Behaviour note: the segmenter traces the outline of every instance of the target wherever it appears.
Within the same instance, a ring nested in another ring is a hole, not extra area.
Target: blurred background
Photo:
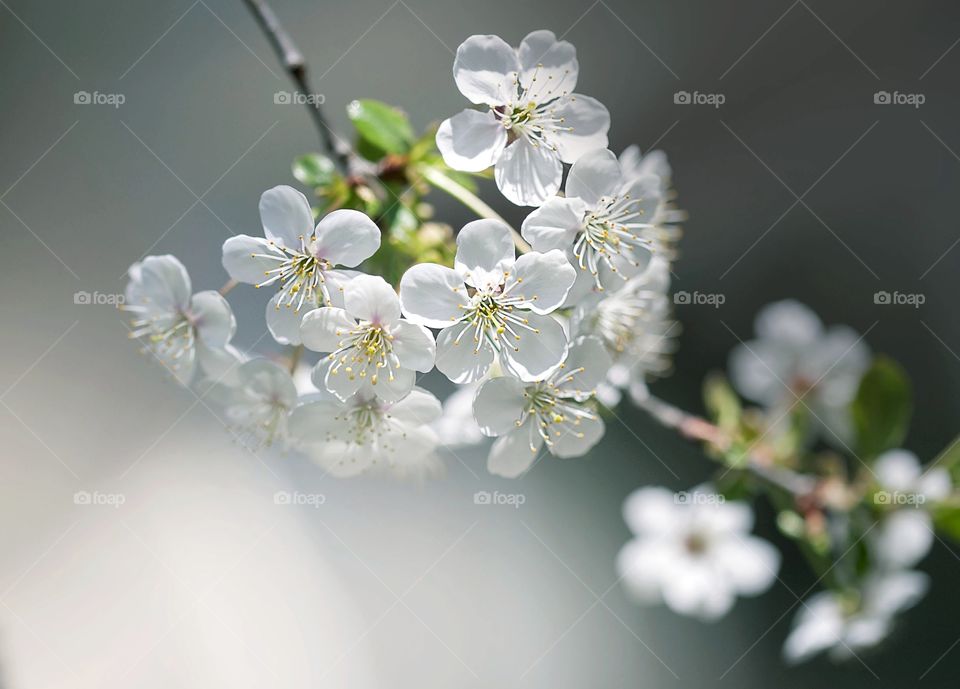
[[[790,544],[775,536],[768,507],[759,505],[758,531],[785,552],[781,580],[763,597],[740,602],[726,619],[707,625],[630,603],[617,583],[613,558],[629,536],[619,510],[627,493],[644,484],[686,488],[711,475],[702,453],[627,407],[586,460],[545,460],[523,479],[510,483],[485,474],[483,450],[456,451],[445,478],[422,485],[327,478],[304,458],[238,448],[202,400],[164,378],[127,339],[122,315],[107,303],[74,303],[77,292],[111,296],[123,291],[127,266],[147,253],[174,253],[187,265],[197,289],[218,289],[225,280],[219,246],[232,233],[260,234],[256,203],[263,189],[292,181],[291,160],[320,146],[303,106],[274,103],[273,94],[292,86],[240,0],[35,2],[0,0],[0,288],[0,448],[0,685],[5,689],[53,687],[623,687],[782,686],[955,686],[960,659],[959,549],[939,541],[922,567],[933,576],[932,590],[883,649],[838,667],[821,660],[787,670],[779,653],[799,601],[816,582]],[[670,156],[681,205],[690,212],[674,289],[725,295],[723,306],[679,305],[683,329],[674,377],[653,386],[659,396],[699,412],[702,376],[725,365],[728,350],[751,335],[753,314],[767,302],[793,295],[815,308],[827,323],[846,323],[865,333],[872,348],[898,359],[913,376],[918,407],[907,445],[927,462],[960,432],[960,322],[956,317],[960,116],[960,7],[938,2],[727,2],[357,0],[347,3],[276,0],[273,8],[304,51],[334,127],[347,133],[346,103],[369,96],[401,106],[421,128],[467,106],[451,80],[452,51],[471,33],[497,33],[515,46],[529,30],[548,27],[577,46],[581,69],[578,90],[604,102],[612,113],[611,149],[662,147]],[[241,286],[229,297],[240,322],[237,344],[250,346],[262,336],[265,295]],[[524,495],[520,508],[473,504],[480,490]],[[922,307],[875,304],[878,290],[925,295]],[[526,211],[508,206],[488,183],[483,195],[518,227]],[[874,102],[880,91],[924,95],[921,107]],[[276,491],[324,496],[320,506],[275,504]],[[680,91],[723,95],[720,107],[674,102]],[[472,217],[440,196],[437,214],[457,227]],[[122,105],[73,102],[79,91],[123,95]],[[77,505],[78,490],[112,497],[113,505]]]

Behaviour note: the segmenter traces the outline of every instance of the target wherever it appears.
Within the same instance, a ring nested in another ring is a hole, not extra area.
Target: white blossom
[[[783,654],[786,660],[792,663],[800,662],[826,650],[836,659],[847,658],[876,645],[890,634],[895,614],[914,605],[926,594],[929,584],[926,574],[914,571],[897,571],[868,576],[860,590],[843,593],[828,591],[817,593],[804,602],[795,619],[794,627],[784,643]]]
[[[237,369],[235,383],[215,383],[208,393],[209,398],[223,408],[227,425],[238,432],[238,440],[251,447],[278,445],[285,446],[288,440],[288,419],[297,402],[297,391],[289,371],[272,361],[258,357],[242,364]]]
[[[765,306],[758,314],[755,321],[757,339],[738,345],[731,353],[729,366],[732,382],[742,395],[767,407],[776,418],[782,418],[794,406],[802,411],[810,410],[812,424],[823,428],[826,441],[844,444],[851,440],[852,428],[848,408],[857,392],[861,378],[869,366],[870,351],[860,336],[848,326],[824,327],[818,316],[806,306],[794,300],[785,300]],[[797,397],[802,397],[804,403],[797,402]]]
[[[780,554],[770,543],[750,534],[753,523],[753,513],[747,503],[726,501],[704,488],[676,494],[660,487],[646,487],[635,491],[624,504],[624,518],[636,537],[622,548],[617,559],[618,571],[629,591],[643,603],[663,602],[675,612],[708,620],[717,619],[728,612],[738,596],[754,596],[766,591],[773,583],[780,565]]]
[[[290,420],[290,432],[297,445],[333,476],[345,477],[367,472],[383,472],[399,477],[432,475],[443,467],[435,453],[438,440],[436,434],[429,426],[441,413],[441,403],[430,393],[416,386],[407,396],[397,402],[387,402],[362,390],[343,402],[332,396],[303,404],[295,409]]]
[[[517,50],[498,37],[491,35],[473,35],[458,47],[453,70],[458,89],[473,103],[488,106],[486,111],[468,109],[442,123],[435,139],[447,165],[457,170],[480,171],[494,165],[497,185],[506,198],[518,205],[538,205],[559,190],[562,177],[562,162],[573,163],[588,150],[606,147],[610,118],[607,109],[593,98],[574,93],[579,70],[574,47],[566,41],[558,41],[552,31],[540,30],[526,36]]]
[[[488,469],[491,473],[511,478],[519,476],[533,464],[544,445],[552,455],[563,458],[583,456],[598,442],[604,433],[604,424],[590,402],[597,385],[603,378],[611,360],[597,338],[580,338],[572,343],[562,365],[545,379],[531,384],[506,376],[491,379],[481,384],[474,402],[474,414],[481,431],[487,436],[499,436],[492,446],[488,459]]]
[[[523,221],[521,234],[537,251],[562,250],[566,252],[571,263],[579,269],[578,283],[570,297],[574,299],[592,289],[611,290],[621,286],[626,279],[642,272],[650,260],[652,240],[643,233],[652,228],[655,214],[660,202],[659,179],[651,175],[635,178],[625,176],[615,155],[607,149],[597,149],[585,154],[572,166],[566,182],[565,197],[552,197]]]
[[[231,354],[227,349],[236,329],[236,321],[228,302],[217,291],[204,291],[193,294],[189,275],[180,261],[171,255],[147,256],[143,261],[133,264],[128,270],[130,281],[126,289],[123,310],[132,315],[130,338],[141,338],[147,348],[164,367],[172,373],[177,380],[186,385],[192,381],[198,363],[207,375],[218,377],[224,374],[223,359]]]
[[[330,354],[314,368],[313,379],[318,388],[325,388],[342,400],[346,400],[362,389],[367,396],[375,394],[385,401],[396,401],[406,395],[414,386],[416,371],[427,372],[433,369],[436,347],[432,334],[424,327],[401,318],[400,302],[394,289],[379,276],[361,275],[348,282],[343,289],[344,308],[322,307],[305,314],[301,324],[301,338],[307,349]]]
[[[442,444],[448,447],[457,447],[477,445],[485,439],[473,415],[473,401],[480,383],[476,382],[460,386],[445,399],[442,404],[442,415],[432,425]]]
[[[334,266],[355,267],[374,254],[380,246],[380,231],[369,217],[355,210],[342,209],[333,211],[314,225],[312,210],[306,196],[289,186],[277,186],[265,192],[261,197],[259,207],[265,238],[240,235],[229,238],[223,245],[223,266],[234,280],[259,287],[276,286],[278,291],[268,304],[266,311],[267,324],[273,337],[281,344],[300,344],[299,326],[303,315],[320,306],[342,306],[342,289],[344,284],[358,274],[354,271],[338,269]]]
[[[562,326],[548,315],[562,304],[575,278],[575,272],[561,252],[528,253],[516,259],[509,227],[496,220],[479,220],[467,224],[458,235],[454,270],[435,264],[416,264],[404,274],[400,283],[400,303],[407,318],[424,326],[441,329],[437,339],[436,367],[455,383],[469,383],[483,378],[497,355],[506,371],[525,380],[537,380],[560,364],[566,348],[566,338]]]

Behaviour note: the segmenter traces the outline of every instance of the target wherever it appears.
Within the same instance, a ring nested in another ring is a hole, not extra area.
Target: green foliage
[[[899,446],[905,437],[909,424],[912,407],[912,394],[910,382],[902,368],[894,360],[878,355],[861,381],[857,395],[851,407],[851,413],[856,435],[858,452],[865,458],[873,458],[886,450]]]
[[[369,160],[379,160],[386,154],[402,155],[408,153],[415,140],[415,134],[406,114],[396,108],[376,100],[362,99],[351,102],[347,109],[347,113],[359,135],[358,152]]]
[[[335,180],[338,175],[335,164],[328,158],[320,154],[312,153],[300,156],[295,159],[293,165],[293,173],[295,178],[306,186],[313,188],[327,187]]]
[[[719,374],[710,374],[705,380],[703,390],[704,402],[709,416],[717,425],[721,429],[729,433],[734,432],[739,426],[742,413],[742,408],[739,398],[723,375]]]

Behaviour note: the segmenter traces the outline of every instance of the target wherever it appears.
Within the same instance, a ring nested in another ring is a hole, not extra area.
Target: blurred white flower
[[[576,457],[585,454],[599,441],[604,432],[604,423],[589,402],[598,383],[602,380],[610,363],[609,357],[597,338],[581,338],[572,343],[562,366],[544,380],[530,384],[508,376],[490,379],[481,385],[474,402],[474,414],[481,431],[487,436],[501,436],[493,443],[488,460],[488,469],[491,473],[511,478],[517,477],[532,465],[544,444],[550,453],[561,458]]]
[[[330,354],[318,363],[313,373],[314,385],[326,389],[344,401],[362,389],[367,396],[375,394],[385,401],[398,401],[414,387],[416,371],[429,372],[434,366],[436,347],[432,334],[424,327],[400,318],[400,302],[394,289],[379,276],[359,275],[343,287],[344,308],[322,307],[305,314],[301,324],[301,338],[307,349]]]
[[[654,150],[642,155],[638,145],[630,145],[622,151],[618,159],[624,176],[629,179],[635,179],[652,175],[658,178],[662,192],[666,193],[671,184],[672,171],[665,152],[661,150]]]
[[[930,551],[935,537],[928,504],[948,497],[952,488],[949,472],[941,467],[932,467],[925,471],[914,453],[898,448],[881,454],[874,463],[873,468],[880,490],[873,498],[881,505],[900,507],[882,516],[879,525],[872,530],[868,536],[873,553],[879,565],[889,569],[909,568],[917,564]]]
[[[572,166],[565,185],[565,197],[553,197],[528,215],[522,225],[522,235],[536,251],[565,250],[571,263],[579,268],[578,281],[569,299],[574,300],[594,287],[600,290],[611,290],[620,287],[624,280],[644,271],[650,259],[652,243],[643,230],[651,228],[660,200],[659,179],[652,175],[636,178],[625,177],[615,155],[607,149],[597,149],[585,154]]]
[[[794,300],[785,300],[767,305],[758,314],[755,321],[757,339],[738,345],[731,353],[729,365],[732,382],[742,395],[767,407],[775,417],[784,417],[793,406],[805,411],[804,404],[811,410],[811,424],[826,431],[823,436],[828,442],[845,444],[851,441],[852,430],[848,407],[856,395],[861,378],[869,366],[870,350],[857,333],[847,326],[824,327],[818,316],[806,306]],[[803,403],[796,401],[801,396]]]
[[[675,207],[673,201],[677,194],[672,187],[672,170],[665,153],[660,150],[654,150],[642,155],[637,145],[630,145],[618,157],[624,177],[628,179],[638,179],[652,176],[659,180],[658,185],[660,200],[652,220],[653,227],[644,233],[653,243],[655,253],[673,260],[676,253],[674,245],[679,239],[681,234],[679,224],[687,219],[687,213]]]
[[[230,353],[225,351],[236,330],[236,321],[228,302],[217,291],[204,291],[192,294],[191,280],[185,268],[178,259],[170,255],[146,257],[143,261],[134,264],[127,270],[130,279],[125,292],[125,302],[121,308],[132,315],[130,338],[140,338],[157,359],[183,385],[189,384],[193,378],[198,362],[208,376],[219,377],[227,372],[221,364]]]
[[[332,475],[340,477],[352,476],[366,472],[383,472],[399,477],[432,475],[442,470],[442,464],[434,452],[439,440],[429,425],[441,415],[441,403],[429,392],[415,386],[407,396],[396,402],[386,402],[362,390],[343,403],[332,396],[296,407],[290,419],[290,432],[294,442]]]
[[[228,425],[238,431],[238,440],[249,447],[270,446],[276,444],[286,446],[288,439],[288,419],[297,402],[297,390],[288,371],[273,361],[259,358],[245,362],[238,367],[234,384],[219,383],[212,385],[208,394],[209,398],[223,408]]]
[[[442,408],[442,415],[432,425],[443,445],[451,447],[469,446],[481,443],[485,438],[474,418],[473,411],[473,403],[479,384],[472,383],[467,385],[460,386],[443,401]]]
[[[587,150],[606,147],[610,118],[607,109],[595,99],[574,93],[579,71],[575,48],[567,41],[558,41],[552,31],[540,30],[526,36],[517,50],[498,37],[491,35],[473,35],[458,47],[453,70],[458,89],[474,104],[489,106],[486,112],[468,109],[442,122],[436,136],[437,145],[447,165],[456,170],[480,171],[494,165],[497,185],[506,198],[518,205],[538,205],[559,190],[562,177],[562,162],[573,163]]]
[[[780,554],[772,544],[750,534],[753,524],[753,512],[745,502],[729,502],[703,488],[697,488],[688,493],[675,493],[660,487],[646,487],[635,491],[624,504],[624,518],[636,537],[621,549],[617,561],[618,571],[629,591],[643,603],[665,602],[674,612],[707,620],[717,619],[729,611],[737,596],[754,596],[766,591],[775,580],[780,564]]]
[[[850,657],[862,650],[877,645],[890,633],[895,614],[916,604],[926,592],[929,584],[926,574],[914,571],[897,571],[870,576],[866,579],[859,593],[854,592],[844,595],[831,591],[819,592],[804,602],[795,619],[794,627],[784,643],[783,654],[786,660],[792,663],[801,662],[823,651],[829,651],[832,657],[839,659]]]
[[[282,344],[301,344],[299,326],[303,314],[320,306],[342,306],[342,288],[345,283],[358,274],[354,271],[335,269],[335,266],[355,267],[374,254],[380,246],[380,231],[370,218],[358,211],[345,209],[332,211],[314,226],[312,210],[306,196],[289,186],[277,186],[265,192],[261,197],[259,207],[265,238],[237,235],[226,240],[223,245],[222,264],[233,280],[261,287],[275,285],[280,289],[268,304],[266,312],[267,325],[276,341]]]
[[[557,367],[563,358],[567,341],[562,326],[548,315],[562,304],[576,276],[562,252],[554,251],[543,254],[532,252],[516,258],[509,227],[496,220],[477,220],[466,225],[458,235],[454,269],[429,263],[415,265],[404,274],[400,283],[400,300],[404,314],[410,321],[438,329],[436,367],[455,383],[469,383],[483,378],[497,355],[505,369],[525,380],[536,380]]]

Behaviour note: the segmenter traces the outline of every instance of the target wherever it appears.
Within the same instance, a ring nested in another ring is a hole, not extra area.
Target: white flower
[[[617,562],[618,570],[630,592],[641,601],[648,603],[664,602],[675,612],[708,620],[717,619],[729,611],[737,596],[754,596],[766,591],[774,581],[780,564],[780,554],[770,543],[750,534],[753,523],[753,513],[746,503],[728,502],[702,488],[686,493],[675,494],[663,488],[648,487],[634,491],[624,504],[624,518],[636,537],[621,549]]]
[[[544,380],[529,385],[509,376],[494,378],[483,383],[477,393],[474,403],[474,416],[483,433],[490,436],[500,436],[492,446],[488,460],[488,469],[491,473],[511,478],[519,476],[532,465],[544,444],[552,455],[563,458],[582,456],[600,440],[604,432],[604,423],[590,404],[590,400],[598,383],[603,379],[610,361],[602,345],[596,338],[582,338],[572,343],[562,366]]]
[[[400,300],[403,312],[410,320],[428,327],[442,329],[438,336],[436,367],[455,383],[469,383],[483,378],[497,354],[505,369],[525,380],[537,380],[561,363],[566,347],[566,337],[560,324],[547,315],[562,304],[576,276],[562,252],[528,253],[516,259],[509,228],[496,220],[479,220],[467,224],[458,235],[454,270],[435,264],[416,264],[406,272],[400,281]]]
[[[322,307],[307,313],[301,324],[301,336],[304,346],[314,351],[331,353],[314,368],[313,379],[317,387],[326,389],[344,401],[362,389],[368,395],[375,394],[386,401],[397,401],[414,387],[415,371],[427,372],[433,369],[436,347],[432,334],[424,327],[402,319],[399,300],[394,289],[379,276],[360,275],[347,283],[343,289],[344,308]]]
[[[935,537],[931,516],[924,508],[927,502],[936,502],[949,496],[951,489],[951,479],[948,471],[943,468],[931,468],[924,472],[915,454],[906,450],[894,449],[881,454],[874,463],[873,470],[882,491],[874,496],[876,502],[894,506],[905,505],[883,516],[878,526],[870,532],[869,537],[873,553],[880,566],[890,569],[909,568],[917,564],[931,549]]]
[[[632,145],[623,150],[618,159],[625,178],[632,179],[648,178],[648,185],[651,178],[657,179],[660,202],[651,221],[654,227],[645,233],[654,243],[654,252],[666,255],[673,261],[676,252],[674,246],[681,234],[679,224],[687,219],[687,213],[675,207],[673,200],[676,194],[672,187],[672,170],[665,153],[660,150],[654,150],[642,155],[637,145]]]
[[[580,269],[578,284],[573,291],[577,295],[585,294],[592,287],[609,290],[621,286],[624,280],[641,272],[649,263],[652,241],[644,235],[644,230],[651,228],[660,200],[658,178],[651,176],[634,179],[625,177],[614,154],[605,149],[597,149],[582,156],[571,168],[565,187],[566,197],[552,197],[524,220],[521,233],[536,251],[560,249],[566,252],[572,264]]]
[[[870,351],[859,335],[848,326],[835,326],[825,329],[819,317],[807,307],[793,299],[769,304],[759,312],[754,323],[757,339],[737,346],[731,353],[729,367],[733,384],[743,396],[763,404],[779,417],[795,405],[802,410],[806,409],[797,400],[798,395],[812,412],[810,421],[815,425],[824,425],[829,432],[823,438],[832,443],[838,438],[844,443],[851,441],[852,429],[848,409],[857,392],[860,381],[869,364]]]
[[[622,151],[618,159],[625,178],[636,179],[652,175],[658,178],[662,192],[666,193],[669,189],[671,184],[672,170],[664,151],[660,150],[648,151],[644,156],[637,145],[631,145]]]
[[[357,272],[335,269],[335,266],[355,267],[374,254],[380,246],[380,231],[366,215],[357,211],[344,209],[333,211],[314,225],[310,204],[302,193],[288,186],[277,186],[265,192],[261,197],[259,207],[265,238],[238,235],[230,238],[223,245],[223,266],[233,280],[261,287],[275,285],[279,291],[270,301],[266,310],[267,326],[278,343],[295,345],[300,343],[299,326],[302,315],[319,306],[342,306],[341,289]]]
[[[250,447],[278,444],[285,445],[288,439],[288,418],[297,401],[297,391],[289,372],[279,365],[266,359],[259,358],[242,363],[237,370],[235,384],[214,384],[208,393],[209,397],[223,408],[229,426],[239,431],[238,440]]]
[[[495,35],[473,35],[458,47],[453,70],[458,89],[474,104],[489,106],[487,111],[466,110],[442,123],[436,135],[437,144],[448,166],[457,170],[480,171],[494,165],[497,185],[506,198],[518,205],[537,205],[558,191],[562,177],[562,162],[573,163],[587,150],[606,147],[610,118],[607,109],[595,99],[574,93],[579,70],[574,47],[566,41],[558,41],[552,31],[540,30],[529,34],[516,50]]]
[[[332,397],[304,404],[295,409],[290,420],[291,437],[319,464],[332,474],[339,477],[353,476],[363,472],[380,470],[399,476],[434,474],[442,467],[436,455],[437,436],[428,425],[440,416],[441,403],[429,392],[417,387],[401,400],[390,403],[361,391],[344,403]]]
[[[148,256],[128,269],[130,281],[126,289],[123,310],[133,314],[131,338],[141,338],[160,363],[172,373],[178,381],[186,385],[192,380],[198,362],[208,375],[222,375],[225,371],[219,366],[225,349],[236,331],[236,322],[228,302],[217,291],[203,291],[192,295],[190,277],[181,262],[172,255]]]
[[[443,401],[442,408],[442,415],[432,425],[443,445],[450,447],[456,447],[476,445],[482,442],[485,437],[482,433],[473,415],[473,401],[479,386],[478,382],[460,386]]]
[[[829,590],[813,595],[798,613],[792,630],[785,642],[783,652],[785,659],[797,664],[827,649],[835,659],[847,658],[864,649],[875,646],[889,634],[895,614],[914,605],[923,597],[929,585],[928,578],[923,573],[914,571],[899,571],[868,576],[860,592],[843,595]]]

